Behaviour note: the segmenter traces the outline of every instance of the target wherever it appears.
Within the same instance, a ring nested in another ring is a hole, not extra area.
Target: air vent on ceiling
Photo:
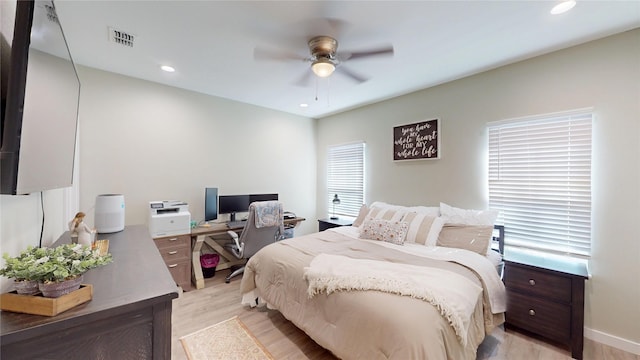
[[[109,37],[112,42],[119,44],[124,46],[133,47],[135,38],[135,35],[119,30],[109,27]]]

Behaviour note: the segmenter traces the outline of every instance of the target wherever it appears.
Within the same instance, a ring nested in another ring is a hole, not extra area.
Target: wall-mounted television
[[[0,127],[0,193],[15,195],[72,186],[80,87],[80,83],[53,1],[26,0],[17,2],[13,37],[9,56],[2,56],[2,74],[9,77],[2,81],[2,119]]]

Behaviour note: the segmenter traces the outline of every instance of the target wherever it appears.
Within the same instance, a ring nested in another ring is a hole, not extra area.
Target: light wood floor
[[[185,360],[186,356],[178,338],[237,315],[241,320],[277,360],[297,359],[330,360],[336,359],[331,353],[318,345],[304,333],[287,320],[278,311],[253,309],[241,305],[239,289],[240,277],[233,279],[230,284],[224,284],[224,278],[228,273],[227,269],[219,272],[212,278],[205,280],[205,288],[200,290],[193,289],[183,293],[173,303],[172,330],[172,360]],[[505,360],[509,359],[540,360],[571,359],[569,352],[513,331],[506,332],[499,328],[486,338],[478,350],[478,360]],[[640,360],[640,357],[590,340],[585,338],[584,360]]]

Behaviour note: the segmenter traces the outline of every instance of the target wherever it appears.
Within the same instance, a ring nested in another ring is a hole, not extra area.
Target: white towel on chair
[[[264,201],[262,202],[255,202],[251,204],[255,209],[255,222],[256,228],[269,227],[276,226],[280,226],[280,232],[283,233],[284,232],[283,221],[283,217],[284,211],[281,203],[277,201]]]

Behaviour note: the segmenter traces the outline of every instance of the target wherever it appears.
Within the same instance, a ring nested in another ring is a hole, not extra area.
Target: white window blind
[[[505,226],[505,244],[551,252],[589,257],[591,244],[591,170],[592,112],[580,112],[489,124],[489,207],[500,211],[500,217]]]
[[[329,211],[333,216],[334,205],[332,201],[336,193],[341,203],[335,206],[335,214],[340,215],[357,217],[360,208],[364,202],[364,191],[365,187],[364,178],[364,158],[365,142],[354,143],[332,146],[328,147],[327,166],[327,202]]]

